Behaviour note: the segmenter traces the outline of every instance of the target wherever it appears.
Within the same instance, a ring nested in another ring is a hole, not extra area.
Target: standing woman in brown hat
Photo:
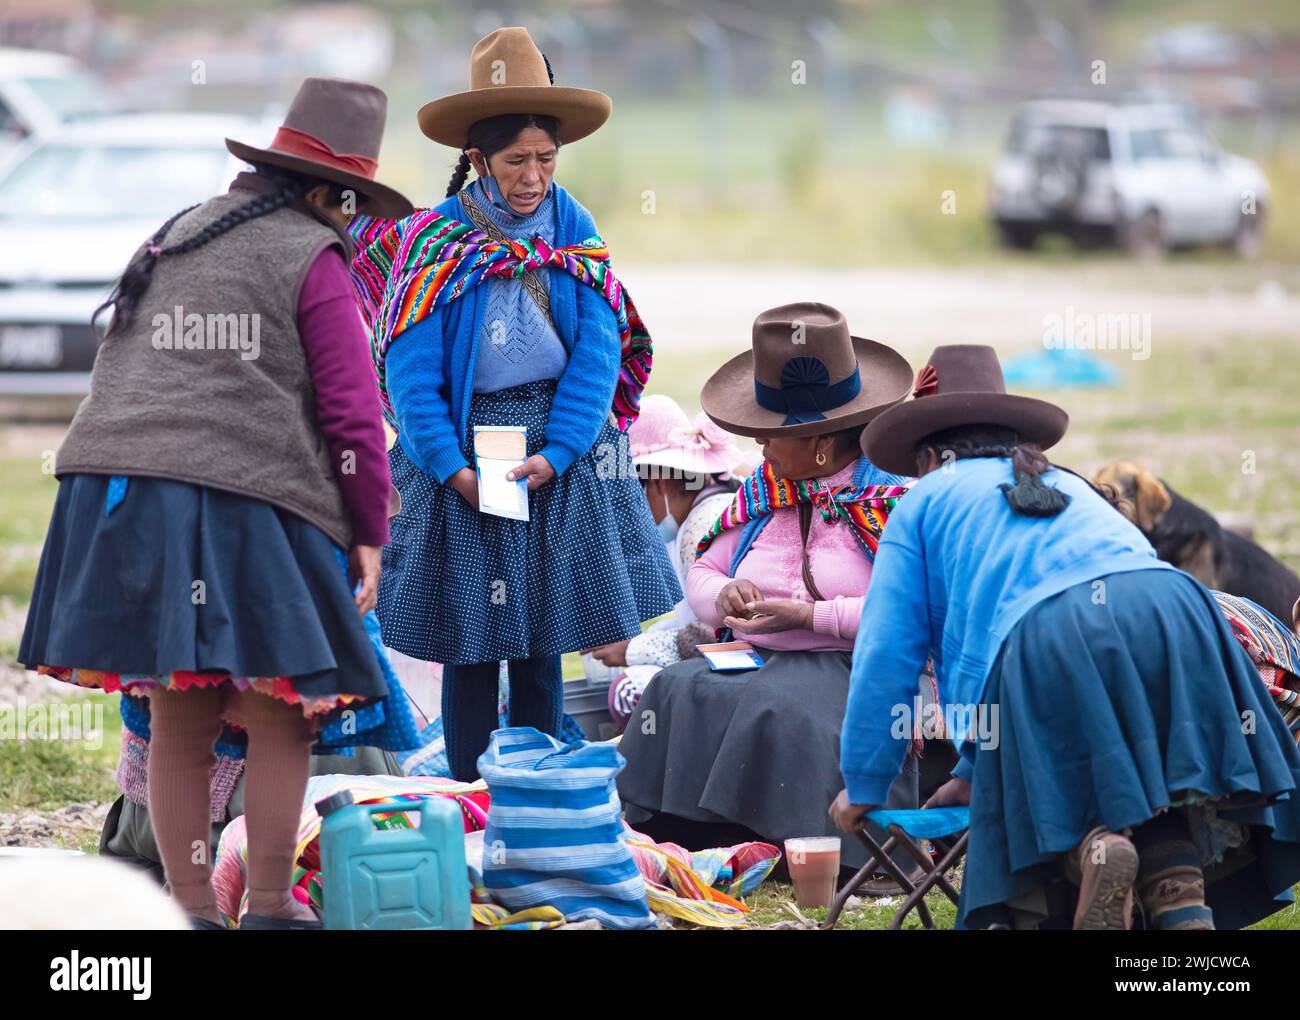
[[[863,456],[858,444],[863,427],[875,416],[907,395],[912,374],[904,358],[887,346],[851,335],[843,314],[827,305],[801,302],[764,311],[754,321],[752,347],[715,372],[700,394],[704,412],[726,431],[759,439],[765,459],[697,548],[686,582],[688,603],[701,621],[750,642],[764,658],[761,669],[720,674],[701,657],[670,665],[651,680],[629,721],[620,748],[629,763],[617,780],[630,822],[661,838],[698,846],[739,841],[753,834],[770,841],[832,833],[821,800],[840,789],[839,734],[849,680],[850,654],[872,573],[872,558],[886,516],[903,493],[904,475],[885,473]],[[899,762],[891,776],[890,801],[900,809],[917,806],[916,761]],[[845,844],[842,863],[855,868],[866,862],[861,849]],[[729,832],[702,832],[700,824],[728,824]],[[915,695],[923,663],[911,675]]]
[[[390,489],[378,397],[345,261],[351,246],[344,228],[356,207],[399,217],[412,208],[401,195],[374,181],[387,97],[372,86],[340,80],[307,79],[270,147],[261,149],[227,139],[229,150],[254,165],[223,194],[169,218],[136,253],[106,303],[113,315],[93,371],[91,386],[57,456],[59,488],[18,659],[72,683],[149,697],[151,733],[147,779],[150,814],[171,893],[201,927],[222,927],[211,882],[209,774],[224,721],[247,731],[248,910],[243,927],[319,927],[310,910],[291,896],[291,875],[310,750],[364,706],[391,693],[362,617],[374,606]]]
[[[673,608],[681,593],[611,410],[626,421],[637,409],[620,395],[645,384],[623,364],[620,325],[607,296],[621,291],[611,276],[601,291],[540,257],[509,276],[470,277],[444,305],[428,299],[438,281],[401,300],[391,291],[403,278],[384,280],[387,306],[414,307],[386,354],[382,369],[398,439],[390,452],[393,481],[403,499],[385,554],[378,608],[386,644],[412,657],[444,663],[442,709],[450,769],[458,780],[478,777],[477,762],[498,722],[498,663],[509,662],[511,723],[557,735],[563,708],[561,653],[621,641],[640,633],[640,624]],[[601,242],[588,210],[553,180],[561,147],[594,132],[610,114],[610,100],[596,91],[552,85],[548,63],[522,27],[496,31],[476,44],[470,63],[471,90],[428,103],[418,117],[424,134],[461,152],[445,201],[429,212],[449,218],[428,229],[431,245],[448,231],[471,226],[497,243],[524,239],[528,253]],[[526,427],[527,457],[516,477],[528,480],[528,520],[480,513],[472,440],[475,426]],[[364,284],[391,267],[386,241],[411,244],[396,223],[365,250],[378,252],[378,261],[359,260],[353,271]],[[472,166],[478,179],[465,184]]]
[[[1046,401],[1008,394],[992,347],[957,345],[938,348],[918,377],[914,399],[879,416],[863,434],[866,454],[890,471],[915,470],[920,476],[893,516],[882,540],[857,644],[841,756],[846,787],[830,808],[838,825],[849,832],[886,796],[907,744],[890,736],[898,709],[911,699],[909,676],[930,656],[962,760],[933,803],[971,805],[970,840],[963,875],[958,927],[1033,926],[1058,916],[1076,928],[1128,928],[1140,898],[1146,927],[1168,929],[1238,928],[1282,908],[1300,877],[1300,752],[1246,652],[1234,638],[1210,593],[1197,580],[1159,560],[1144,536],[1083,478],[1049,464],[1043,453],[1066,432],[1067,414]]]

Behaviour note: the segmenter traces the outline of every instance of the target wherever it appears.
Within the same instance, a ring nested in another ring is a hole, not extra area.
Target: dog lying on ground
[[[1132,508],[1131,518],[1152,544],[1159,558],[1188,572],[1210,588],[1251,599],[1282,620],[1290,620],[1300,591],[1300,577],[1253,541],[1223,526],[1212,514],[1183,497],[1138,463],[1120,460],[1106,465],[1093,475],[1094,484],[1111,486]]]

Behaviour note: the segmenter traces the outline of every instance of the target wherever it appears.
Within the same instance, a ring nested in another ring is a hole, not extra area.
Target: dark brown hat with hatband
[[[313,77],[305,79],[293,100],[284,121],[268,148],[259,148],[227,138],[226,145],[232,154],[249,162],[280,167],[351,188],[367,200],[360,212],[384,218],[403,218],[414,211],[410,202],[399,192],[375,181],[380,145],[386,121],[387,101],[385,93],[374,86],[354,81]]]
[[[851,335],[843,314],[833,307],[811,301],[778,306],[758,314],[753,324],[752,349],[728,361],[712,375],[701,391],[701,408],[720,427],[735,434],[749,436],[783,435],[800,436],[822,435],[865,423],[908,396],[912,376],[910,366],[900,354],[883,344]]]
[[[418,121],[423,134],[438,142],[462,150],[468,143],[469,127],[478,120],[505,114],[526,114],[554,116],[559,122],[558,136],[561,143],[573,142],[594,132],[608,119],[612,106],[610,97],[596,90],[552,85],[545,58],[524,27],[509,27],[496,30],[477,42],[470,57],[470,90],[433,100],[419,110]]]
[[[916,473],[916,445],[928,435],[961,425],[998,425],[1014,430],[1021,440],[1046,449],[1059,442],[1068,427],[1068,414],[1061,407],[1040,399],[1008,394],[995,349],[985,345],[947,345],[936,348],[926,366],[918,373],[912,400],[895,406],[873,420],[862,435],[862,448],[873,464],[886,471],[910,475]]]

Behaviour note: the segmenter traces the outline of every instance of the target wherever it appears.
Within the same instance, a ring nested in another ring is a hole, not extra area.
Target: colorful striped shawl
[[[766,460],[741,486],[732,502],[696,546],[697,559],[722,532],[745,524],[779,509],[806,503],[812,504],[829,524],[840,518],[848,523],[868,559],[873,561],[886,520],[900,497],[907,491],[907,486],[861,486],[845,485],[828,488],[821,487],[815,480],[789,480],[777,477]]]
[[[424,319],[433,309],[444,306],[482,281],[495,277],[522,277],[523,273],[550,268],[562,270],[600,293],[615,313],[621,344],[620,376],[611,407],[620,428],[625,430],[639,414],[639,400],[651,370],[652,342],[631,298],[610,268],[608,247],[595,235],[579,244],[555,248],[539,236],[501,244],[470,225],[426,209],[398,221],[357,215],[348,229],[357,247],[351,272],[371,339],[372,356],[378,378],[384,417],[393,428],[397,428],[386,386],[385,361],[389,347],[401,334]]]

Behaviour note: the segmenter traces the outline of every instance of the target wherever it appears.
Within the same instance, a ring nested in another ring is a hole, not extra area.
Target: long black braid
[[[952,427],[926,436],[915,447],[918,455],[928,448],[933,450],[942,463],[947,453],[953,459],[989,457],[1008,458],[1012,461],[1014,485],[1005,483],[999,486],[1011,510],[1024,516],[1044,518],[1056,516],[1072,501],[1069,495],[1042,482],[1040,474],[1053,467],[1037,444],[1022,441],[1014,430],[1005,426],[985,425],[965,425]]]
[[[446,197],[450,197],[458,193],[464,187],[472,165],[466,150],[462,150],[458,161],[453,171],[446,193]]]
[[[151,283],[153,270],[160,257],[186,254],[199,248],[241,224],[273,212],[298,200],[314,183],[308,178],[296,175],[280,177],[276,189],[256,195],[248,202],[229,211],[180,243],[164,248],[161,244],[176,221],[197,206],[192,206],[172,216],[151,237],[144,247],[130,262],[107,299],[92,314],[92,325],[105,310],[112,308],[113,313],[108,332],[129,325],[140,301]]]
[[[558,120],[552,117],[526,114],[507,114],[478,121],[470,126],[466,144],[452,173],[445,197],[456,195],[465,186],[472,164],[467,152],[468,148],[479,148],[484,154],[485,161],[493,154],[512,142],[524,128],[532,126],[539,127],[547,132],[558,147]],[[548,57],[542,53],[550,84],[554,84],[554,73]]]

